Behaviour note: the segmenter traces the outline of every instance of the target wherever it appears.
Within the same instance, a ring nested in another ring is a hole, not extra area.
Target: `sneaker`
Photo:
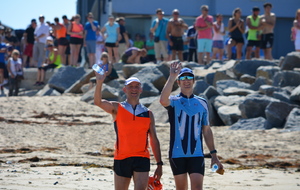
[[[42,86],[46,84],[43,82],[39,82],[38,86]]]

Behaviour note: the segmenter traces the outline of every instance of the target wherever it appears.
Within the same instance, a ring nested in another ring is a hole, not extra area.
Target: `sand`
[[[111,116],[95,106],[80,101],[80,96],[67,94],[62,96],[52,97],[0,97],[0,189],[108,189],[114,189],[113,174],[112,168],[115,137]],[[221,175],[211,172],[209,168],[211,158],[206,158],[206,172],[204,182],[204,189],[228,189],[235,190],[246,189],[255,190],[259,189],[286,190],[300,189],[300,132],[284,132],[280,129],[248,131],[236,131],[228,130],[229,127],[212,127],[219,156],[225,168],[225,174]],[[163,168],[164,172],[161,180],[165,190],[175,189],[173,178],[168,161],[169,125],[158,123],[156,127],[161,146],[162,158],[165,163]],[[151,160],[151,174],[155,168],[155,161],[152,155]],[[133,189],[132,182],[129,189]],[[208,152],[205,145],[204,150]]]

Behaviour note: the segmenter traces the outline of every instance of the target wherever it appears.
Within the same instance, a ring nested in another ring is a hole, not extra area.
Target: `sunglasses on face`
[[[178,78],[180,81],[188,80],[192,80],[195,78],[192,76],[182,76]]]

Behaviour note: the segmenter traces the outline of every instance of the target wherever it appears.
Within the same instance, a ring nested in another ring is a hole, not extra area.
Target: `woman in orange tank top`
[[[79,14],[78,14],[74,16],[74,21],[69,25],[68,29],[68,33],[70,36],[70,48],[71,52],[70,61],[70,65],[76,67],[78,63],[78,57],[80,52],[80,48],[83,42],[83,35],[84,29],[82,25],[80,23],[80,18],[81,18]]]
[[[54,17],[55,24],[51,25],[51,26],[55,31],[56,37],[58,44],[58,54],[60,55],[61,59],[61,63],[65,65],[66,60],[66,56],[65,52],[68,44],[68,41],[66,37],[67,30],[65,26],[63,24],[59,23],[59,19],[57,16],[55,19]]]

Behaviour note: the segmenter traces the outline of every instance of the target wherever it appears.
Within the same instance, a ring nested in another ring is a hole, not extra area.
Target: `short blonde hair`
[[[20,55],[20,54],[19,50],[15,49],[12,51],[12,55]]]
[[[109,56],[107,52],[103,52],[101,55],[100,59],[101,61],[104,57],[109,58]]]

